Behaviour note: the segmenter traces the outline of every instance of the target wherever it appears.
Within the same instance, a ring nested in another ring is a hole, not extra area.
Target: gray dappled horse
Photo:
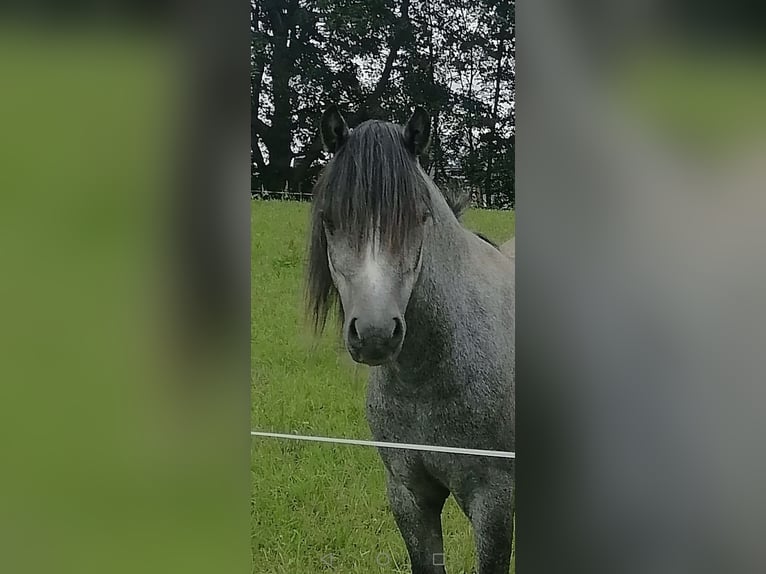
[[[371,119],[351,131],[334,105],[321,118],[323,144],[333,156],[318,180],[313,201],[308,276],[308,302],[318,330],[323,329],[329,310],[337,303],[345,344],[353,360],[371,366],[367,396],[367,418],[375,440],[509,451],[515,450],[514,283],[513,241],[504,246],[510,256],[459,224],[458,215],[421,167],[417,158],[429,143],[430,119],[425,109],[417,108],[405,127]],[[390,506],[407,547],[414,573],[444,573],[441,511],[450,492],[470,520],[474,530],[479,574],[508,574],[513,533],[514,463],[512,459],[382,448],[378,451],[385,465]]]

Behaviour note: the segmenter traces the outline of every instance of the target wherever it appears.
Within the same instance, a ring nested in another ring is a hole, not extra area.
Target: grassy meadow
[[[328,571],[348,573],[409,573],[406,550],[387,507],[383,467],[374,448],[299,442],[255,437],[251,446],[253,572],[259,574],[283,573],[298,574]],[[320,337],[313,336],[304,315],[302,295],[309,204],[293,202],[252,201],[252,278],[251,365],[252,429],[269,431],[369,439],[370,435],[364,416],[366,368],[353,363],[343,348],[339,336],[330,328]],[[446,562],[449,573],[471,573],[474,567],[473,540],[468,522],[450,497],[443,516]],[[465,226],[483,233],[499,243],[514,235],[514,213],[471,209],[464,217]],[[328,554],[334,555],[332,571],[321,560]]]

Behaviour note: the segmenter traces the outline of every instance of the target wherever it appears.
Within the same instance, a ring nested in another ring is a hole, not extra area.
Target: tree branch
[[[410,4],[410,0],[402,0],[401,13],[400,17],[395,25],[395,30],[390,45],[390,49],[382,73],[372,92],[366,100],[365,107],[372,107],[380,98],[389,80],[393,66],[399,51],[403,43],[405,34],[409,31],[410,23],[409,10]]]
[[[284,36],[286,35],[286,30],[282,15],[282,8],[287,6],[285,3],[279,0],[265,0],[264,5],[265,3],[266,12],[269,14],[273,29],[277,35]]]
[[[253,117],[251,123],[251,124],[255,131],[261,138],[265,139],[268,137],[268,133],[271,127],[264,122],[258,117]]]
[[[258,168],[261,172],[265,169],[266,165],[265,160],[258,144],[254,143],[252,146],[252,152],[254,161]]]
[[[252,103],[251,108],[255,111],[254,115],[257,116],[260,103],[260,95],[262,88],[262,80],[265,67],[262,60],[256,60],[255,67],[255,73],[251,79],[251,93]]]

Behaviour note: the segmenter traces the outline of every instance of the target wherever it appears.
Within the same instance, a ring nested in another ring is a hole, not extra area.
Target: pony
[[[315,185],[311,215],[307,277],[307,306],[317,332],[323,329],[331,310],[335,310],[346,349],[353,360],[370,366],[366,403],[366,417],[374,440],[508,451],[515,450],[515,302],[513,241],[500,248],[465,228],[458,219],[463,206],[451,206],[418,162],[430,140],[430,117],[424,108],[417,106],[405,126],[371,119],[350,130],[335,104],[321,117],[321,138],[331,157]],[[446,499],[451,493],[473,526],[479,574],[508,574],[513,536],[515,461],[505,458],[383,448],[377,449],[385,467],[388,502],[408,551],[413,574],[445,574],[441,514]]]

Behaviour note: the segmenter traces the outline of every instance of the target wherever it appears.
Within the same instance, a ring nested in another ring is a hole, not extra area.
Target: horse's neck
[[[466,277],[470,272],[470,261],[465,231],[454,218],[435,224],[424,250],[423,263],[420,275],[411,295],[406,314],[407,334],[398,362],[401,369],[410,369],[420,372],[437,372],[451,362],[453,351],[452,335],[460,321],[460,310],[465,309],[464,300],[467,296],[467,290],[462,287]]]

